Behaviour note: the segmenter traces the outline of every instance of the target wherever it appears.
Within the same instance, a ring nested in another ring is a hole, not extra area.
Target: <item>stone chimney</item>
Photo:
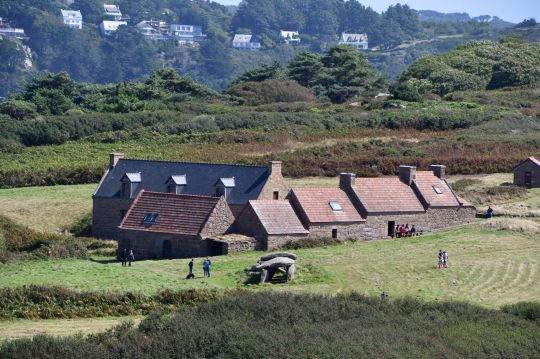
[[[269,161],[268,169],[271,176],[273,175],[277,175],[281,176],[282,174],[282,161]]]
[[[430,166],[435,176],[441,179],[445,179],[446,175],[446,166],[442,165],[432,165]]]
[[[115,167],[119,160],[124,158],[124,154],[122,153],[110,153],[109,158],[109,168],[111,169]]]
[[[340,173],[339,187],[343,190],[347,190],[352,188],[355,184],[355,179],[356,175],[353,173]]]
[[[401,165],[399,168],[399,179],[406,184],[410,186],[415,179],[416,181],[416,167],[414,166],[409,166]]]

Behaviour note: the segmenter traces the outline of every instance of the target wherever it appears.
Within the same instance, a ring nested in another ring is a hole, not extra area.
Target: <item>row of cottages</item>
[[[287,188],[281,173],[281,161],[271,161],[268,166],[256,166],[156,161],[127,159],[120,154],[111,154],[109,167],[93,196],[93,223],[94,237],[117,239],[119,247],[133,249],[137,258],[174,258],[224,254],[231,252],[236,244],[224,241],[222,235],[233,233],[252,237],[242,249],[271,250],[288,242],[308,238],[327,238],[367,240],[394,236],[396,225],[409,223],[424,231],[429,231],[470,222],[475,218],[475,208],[456,195],[445,180],[445,166],[432,166],[432,171],[416,171],[415,167],[401,165],[398,177],[357,178],[351,173],[341,174],[338,188]]]
[[[513,181],[514,185],[526,187],[540,187],[540,160],[536,159],[535,157],[531,156],[526,159],[515,166],[514,165],[513,172],[514,179]]]

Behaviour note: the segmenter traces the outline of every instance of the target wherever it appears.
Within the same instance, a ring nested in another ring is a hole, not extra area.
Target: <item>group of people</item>
[[[133,250],[129,250],[128,252],[127,248],[123,248],[120,253],[120,257],[122,264],[122,266],[131,266],[131,263],[135,260]]]
[[[438,260],[438,269],[447,268],[448,264],[448,253],[445,251],[441,249],[440,251],[439,249]]]
[[[409,224],[405,224],[407,225],[400,224],[402,225],[396,225],[395,233],[396,237],[409,237],[414,236],[420,233],[413,223],[413,225],[409,226]]]
[[[210,277],[211,275],[211,261],[208,256],[203,262],[203,272],[205,277]],[[185,279],[193,279],[194,277],[193,269],[194,265],[194,259],[192,258],[188,264],[189,271],[188,275]]]

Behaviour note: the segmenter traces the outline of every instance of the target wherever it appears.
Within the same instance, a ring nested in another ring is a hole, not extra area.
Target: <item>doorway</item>
[[[531,187],[532,185],[532,172],[528,171],[524,173],[524,185],[527,187]]]
[[[337,239],[338,237],[338,230],[336,229],[332,229],[332,237],[333,239]]]
[[[162,258],[165,259],[171,259],[172,257],[172,245],[170,240],[165,240],[162,245]]]
[[[393,238],[396,235],[395,230],[395,221],[389,221],[388,223],[388,227],[387,236],[389,236]]]

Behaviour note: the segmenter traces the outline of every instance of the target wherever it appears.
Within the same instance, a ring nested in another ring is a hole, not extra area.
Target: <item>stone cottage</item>
[[[513,169],[514,179],[513,183],[518,186],[531,187],[540,187],[540,160],[536,159],[537,158],[531,156],[517,165]]]
[[[98,238],[109,239],[118,239],[118,227],[137,196],[141,190],[156,192],[216,197],[224,197],[233,214],[236,218],[247,204],[249,200],[277,200],[285,198],[289,189],[284,182],[281,172],[281,161],[271,161],[268,166],[258,166],[160,161],[150,160],[126,159],[123,154],[112,153],[110,157],[109,166],[93,195],[93,235]]]
[[[215,254],[221,254],[221,244],[213,242],[210,237],[225,233],[234,221],[234,217],[226,201],[224,196],[216,197],[168,193],[148,192],[141,190],[119,226],[118,249],[132,249],[137,259],[158,258],[178,258],[197,257]]]
[[[364,226],[366,221],[360,215],[348,196],[346,192],[339,188],[299,188],[290,190],[288,198],[292,206],[305,227],[309,232],[309,237],[330,238],[342,239],[349,238],[357,238],[362,237]]]
[[[344,172],[340,176],[340,188],[346,192],[360,214],[366,221],[360,239],[376,239],[395,235],[396,225],[410,224],[423,231],[428,231],[472,222],[475,217],[475,208],[455,194],[445,178],[445,166],[439,165],[432,165],[432,171],[418,171],[412,166],[400,166],[398,177],[364,178],[356,178],[354,174]]]
[[[291,241],[296,241],[307,237],[309,232],[302,224],[288,200],[271,201],[267,200],[256,200],[250,201],[248,205],[239,216],[234,225],[233,230],[256,238],[257,244],[256,249],[263,250],[271,250],[284,244]]]

